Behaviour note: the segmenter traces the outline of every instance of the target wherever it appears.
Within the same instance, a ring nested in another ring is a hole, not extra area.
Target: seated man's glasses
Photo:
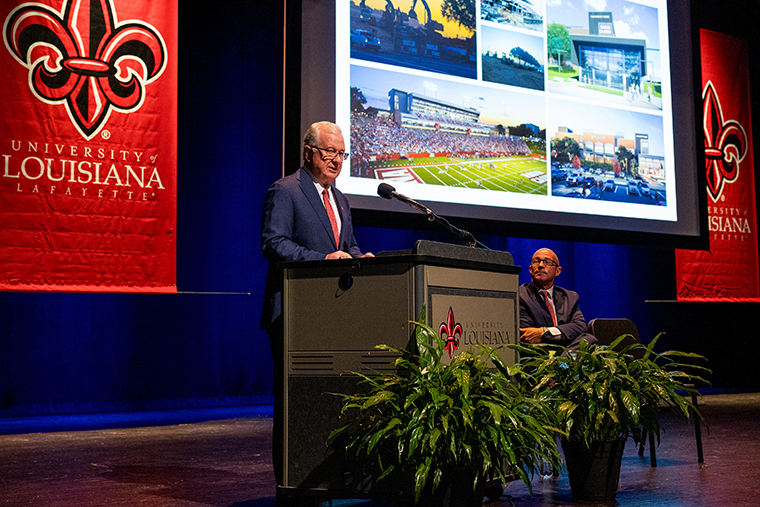
[[[547,267],[558,266],[560,266],[556,262],[550,259],[534,258],[532,259],[531,260],[531,265],[538,265],[542,263]]]
[[[351,153],[345,152],[339,152],[332,149],[324,149],[319,147],[308,145],[314,149],[319,150],[321,156],[323,160],[328,161],[332,161],[337,155],[344,161],[348,159]]]

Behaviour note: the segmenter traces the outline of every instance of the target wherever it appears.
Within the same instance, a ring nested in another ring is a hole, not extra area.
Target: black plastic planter
[[[580,501],[610,501],[615,500],[618,487],[623,452],[625,445],[625,439],[619,439],[614,441],[598,442],[593,443],[588,449],[583,442],[573,441],[562,441],[562,446],[565,457],[571,490],[574,499]]]

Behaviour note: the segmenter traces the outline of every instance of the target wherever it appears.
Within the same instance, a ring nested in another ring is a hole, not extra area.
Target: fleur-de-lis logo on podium
[[[734,120],[724,121],[720,100],[712,82],[708,80],[703,95],[703,125],[705,137],[705,154],[707,185],[709,194],[714,202],[718,201],[726,184],[736,181],[739,175],[739,166],[747,152],[747,136],[741,124]]]
[[[84,138],[89,139],[101,129],[113,108],[123,112],[131,112],[139,109],[145,98],[145,86],[159,77],[166,66],[166,46],[159,32],[146,23],[139,21],[116,22],[113,0],[64,0],[62,14],[39,3],[26,3],[15,8],[6,19],[3,29],[3,39],[6,47],[18,62],[29,69],[29,85],[37,99],[49,104],[64,104],[73,123]]]
[[[460,324],[455,322],[454,315],[451,306],[448,311],[447,322],[441,324],[439,330],[440,336],[446,341],[445,349],[448,353],[449,357],[453,357],[453,352],[459,348],[459,341],[462,335],[462,328]]]

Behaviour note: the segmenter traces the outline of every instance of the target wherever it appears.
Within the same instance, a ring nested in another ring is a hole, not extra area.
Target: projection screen
[[[336,184],[349,197],[358,224],[385,226],[423,223],[416,210],[396,200],[387,200],[376,195],[379,183],[391,184],[397,192],[425,204],[436,213],[476,231],[518,236],[706,248],[707,241],[701,130],[701,95],[694,75],[699,72],[688,1],[644,0],[583,1],[493,0],[306,0],[286,6],[286,44],[284,173],[291,173],[299,166],[300,137],[311,122],[330,119],[341,126],[350,155]]]

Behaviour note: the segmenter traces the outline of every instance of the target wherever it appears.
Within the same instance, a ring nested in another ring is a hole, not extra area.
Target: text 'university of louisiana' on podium
[[[396,355],[373,348],[381,343],[401,349],[406,348],[414,330],[413,324],[425,309],[426,324],[440,331],[453,355],[481,344],[497,347],[516,343],[519,338],[518,268],[509,253],[420,240],[412,251],[381,252],[374,258],[283,263],[284,280],[283,303],[284,327],[284,397],[282,422],[284,426],[283,492],[338,497],[383,493],[362,478],[354,465],[345,459],[342,448],[327,447],[328,436],[338,425],[342,399],[332,393],[356,393],[360,379],[354,372],[370,375],[392,370]],[[506,364],[514,364],[516,352],[502,347],[498,352]]]

